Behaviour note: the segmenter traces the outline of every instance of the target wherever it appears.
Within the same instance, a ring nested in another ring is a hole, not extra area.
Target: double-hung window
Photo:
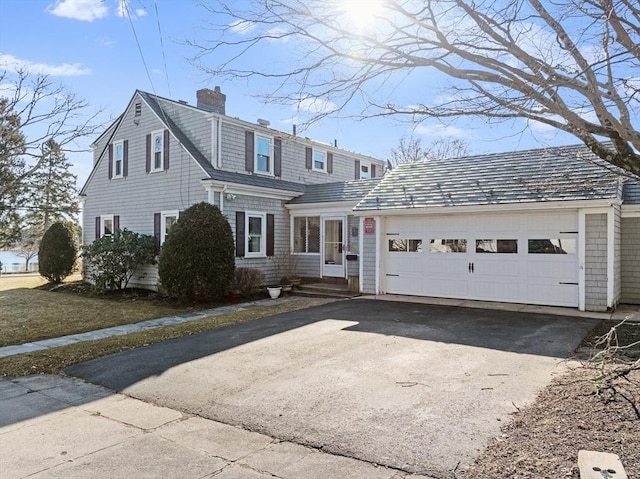
[[[113,144],[113,165],[112,178],[119,178],[123,177],[124,167],[124,141],[120,141]]]
[[[371,165],[367,163],[361,162],[360,165],[360,179],[366,179],[370,178],[371,172],[370,174],[371,169]]]
[[[164,243],[169,232],[178,220],[179,212],[177,211],[162,211],[161,216],[160,243],[160,245]]]
[[[326,153],[322,151],[318,151],[314,150],[313,153],[313,157],[312,168],[314,171],[327,172],[327,164]]]
[[[266,254],[266,215],[263,213],[255,213],[247,212],[245,218],[246,243],[247,247],[245,257],[264,257]]]
[[[152,150],[151,169],[153,171],[163,171],[164,147],[164,130],[152,132],[151,144],[152,146]]]
[[[115,227],[114,222],[114,215],[104,215],[100,217],[101,222],[100,227],[101,232],[100,236],[104,237],[105,236],[109,237],[113,237]]]
[[[255,152],[255,171],[260,173],[273,174],[272,139],[265,137],[256,135]]]

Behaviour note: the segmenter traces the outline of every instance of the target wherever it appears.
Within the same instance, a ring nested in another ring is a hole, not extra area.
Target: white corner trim
[[[579,295],[579,305],[578,309],[581,311],[585,311],[586,305],[586,232],[586,211],[582,209],[578,211],[578,259],[579,267],[578,271]]]
[[[364,286],[364,278],[363,280],[364,271],[364,218],[360,216],[359,221],[359,250],[358,248],[359,254],[359,292],[362,293]]]
[[[614,304],[614,294],[615,272],[615,211],[612,207],[607,214],[607,308],[613,308]]]
[[[380,286],[380,275],[382,266],[381,263],[381,253],[382,249],[381,238],[382,223],[383,223],[382,217],[378,216],[374,217],[375,237],[376,246],[375,249],[375,264],[378,265],[375,269],[375,287],[376,295],[381,294]]]

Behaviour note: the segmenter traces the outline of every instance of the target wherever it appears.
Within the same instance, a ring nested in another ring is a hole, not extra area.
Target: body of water
[[[14,251],[4,251],[0,251],[0,261],[2,264],[2,273],[23,272],[25,271],[25,258],[18,256]],[[37,255],[29,260],[29,271],[38,271],[38,258]]]

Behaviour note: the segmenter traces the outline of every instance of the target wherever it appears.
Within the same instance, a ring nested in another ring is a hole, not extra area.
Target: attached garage
[[[546,213],[405,216],[388,217],[383,221],[384,235],[381,288],[387,293],[441,297],[577,307],[579,303],[578,280],[578,211],[562,211],[552,215]]]
[[[627,203],[634,202],[625,191],[640,191],[640,183],[616,174],[582,145],[400,164],[384,177],[353,209],[363,222],[376,227],[362,234],[360,284],[363,293],[410,295],[571,307],[597,311],[611,310],[622,300],[633,297],[636,274],[635,266],[625,264],[640,248],[640,238],[634,236]]]

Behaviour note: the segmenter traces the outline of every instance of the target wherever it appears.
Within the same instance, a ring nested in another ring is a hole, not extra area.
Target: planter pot
[[[235,292],[231,292],[233,293],[230,293],[230,302],[234,304],[240,303],[241,297],[240,293]]]
[[[271,299],[275,299],[279,297],[282,291],[282,288],[280,287],[267,287],[267,290]]]
[[[294,287],[290,284],[284,285],[284,283],[281,287],[283,292],[291,292],[293,288]]]
[[[301,279],[299,278],[295,279],[291,279],[291,282],[292,286],[297,288],[301,283]]]

